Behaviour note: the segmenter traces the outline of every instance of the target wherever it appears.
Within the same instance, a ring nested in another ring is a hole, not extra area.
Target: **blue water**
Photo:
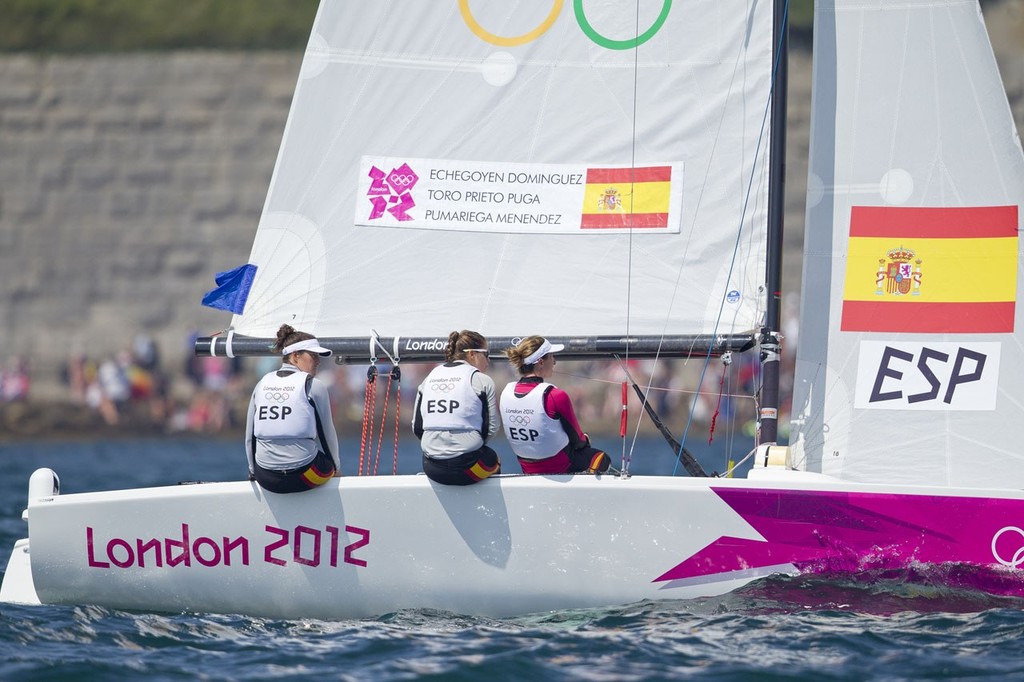
[[[406,680],[655,680],[689,678],[728,680],[1002,678],[1024,675],[1024,601],[932,585],[926,570],[849,578],[772,576],[725,596],[697,600],[652,602],[497,619],[421,610],[404,611],[370,619],[338,622],[273,620],[230,615],[162,615],[116,611],[89,606],[65,607],[0,605],[0,680],[258,680],[273,679]],[[83,443],[30,443],[0,445],[5,475],[0,479],[0,564],[5,567],[13,542],[26,533],[20,514],[24,507],[28,475],[39,466],[51,466],[61,475],[63,492],[168,484],[183,480],[233,480],[244,474],[244,457],[236,440],[156,440]],[[649,462],[634,461],[634,473],[654,473],[674,463],[668,450]],[[403,444],[399,472],[415,471],[417,459],[413,445]],[[721,468],[716,456],[707,456],[705,468]],[[355,452],[359,443],[347,441],[342,451]],[[663,443],[649,442],[644,451],[666,448]]]

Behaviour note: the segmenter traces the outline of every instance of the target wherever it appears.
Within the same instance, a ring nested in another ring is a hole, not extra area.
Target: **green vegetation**
[[[299,50],[305,47],[319,0],[2,0],[0,7],[0,52],[80,53],[171,50],[176,49],[274,49]],[[790,0],[789,17],[793,42],[799,44],[809,43],[814,0]],[[686,11],[686,2],[676,2],[673,11]],[[412,0],[416,2],[456,2],[452,0]]]
[[[791,28],[791,37],[795,40],[800,40],[810,37],[813,20],[813,15],[814,7],[813,0],[791,0],[788,12],[788,18]]]
[[[148,51],[179,49],[302,49],[306,44],[319,0],[4,0],[0,6],[0,52],[62,53]]]

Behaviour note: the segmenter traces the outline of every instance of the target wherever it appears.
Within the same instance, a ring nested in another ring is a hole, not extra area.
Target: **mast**
[[[760,337],[760,357],[762,365],[762,379],[759,420],[759,444],[777,443],[778,423],[780,356],[782,246],[783,242],[785,181],[786,161],[785,156],[788,77],[788,0],[773,0],[773,76],[771,102],[771,124],[768,213],[768,235],[766,273],[767,301],[765,324]]]

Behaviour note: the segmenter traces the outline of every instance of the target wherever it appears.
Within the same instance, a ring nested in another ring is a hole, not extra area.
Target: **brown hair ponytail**
[[[453,331],[449,334],[448,343],[445,349],[445,360],[448,362],[465,359],[465,351],[468,349],[479,349],[487,347],[487,340],[483,335],[477,332],[468,330]]]

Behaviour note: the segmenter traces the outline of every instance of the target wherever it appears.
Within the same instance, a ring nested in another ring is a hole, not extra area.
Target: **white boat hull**
[[[4,577],[2,601],[100,605],[111,608],[163,612],[221,612],[280,618],[347,619],[418,607],[494,616],[627,603],[644,599],[678,599],[723,594],[771,572],[840,572],[923,563],[956,563],[975,568],[961,582],[997,593],[1024,594],[1024,575],[1016,570],[1024,550],[1024,493],[845,484],[809,474],[764,471],[754,480],[595,476],[509,476],[466,487],[444,487],[418,476],[336,478],[323,488],[297,495],[269,495],[250,482],[214,483],[68,495],[46,495],[28,501],[29,547],[19,546]]]

